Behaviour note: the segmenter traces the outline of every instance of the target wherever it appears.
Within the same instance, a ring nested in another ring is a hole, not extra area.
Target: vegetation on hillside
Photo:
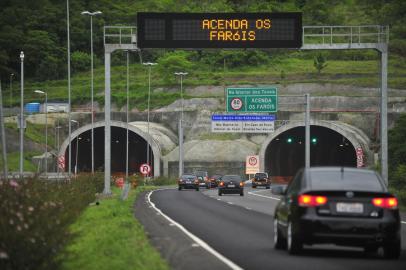
[[[389,131],[388,138],[389,142],[388,146],[389,158],[389,183],[391,188],[397,195],[402,204],[406,207],[406,183],[405,179],[406,171],[406,143],[405,139],[406,129],[406,114],[402,114],[396,122],[394,127]]]
[[[391,41],[390,48],[392,52],[402,56],[406,56],[406,19],[404,15],[406,11],[406,3],[402,0],[393,0],[389,1],[379,0],[374,1],[366,0],[335,0],[331,1],[321,0],[289,0],[285,1],[271,0],[259,0],[255,1],[245,0],[234,1],[230,0],[142,0],[138,1],[126,0],[105,1],[87,0],[89,1],[71,0],[70,5],[72,67],[73,73],[88,70],[90,59],[89,55],[90,41],[90,22],[89,18],[80,14],[84,10],[100,10],[104,13],[94,19],[94,44],[96,56],[96,65],[100,65],[103,54],[103,34],[102,26],[107,25],[135,25],[137,12],[145,11],[162,12],[256,12],[303,11],[303,25],[344,25],[375,24],[390,25]],[[66,0],[17,0],[5,0],[0,2],[0,76],[4,81],[8,81],[11,73],[17,74],[14,79],[18,78],[20,60],[19,53],[22,49],[25,53],[26,76],[41,81],[66,78],[67,57],[66,12]],[[197,52],[197,57],[203,62],[210,64],[222,64],[224,59],[233,64],[228,67],[240,67],[244,65],[253,65],[262,64],[274,55],[282,54],[288,57],[295,52],[283,50],[277,50],[272,52],[248,51],[236,51],[217,53],[206,50]],[[145,59],[165,61],[161,57],[171,62],[166,55],[171,52],[155,50],[144,52]],[[342,52],[326,52],[329,59],[342,59]],[[367,57],[364,52],[355,52],[353,57],[358,59]],[[122,64],[123,60],[118,60],[115,64]]]

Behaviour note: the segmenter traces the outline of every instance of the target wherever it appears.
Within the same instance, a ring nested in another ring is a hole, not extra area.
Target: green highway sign
[[[258,113],[273,112],[277,112],[278,96],[276,87],[272,87],[268,88],[226,88],[227,112],[239,113],[237,112],[246,113]]]

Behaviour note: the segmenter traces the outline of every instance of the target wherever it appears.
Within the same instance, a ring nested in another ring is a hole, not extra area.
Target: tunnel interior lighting
[[[318,142],[317,138],[313,137],[311,140],[312,145],[313,144],[317,144],[317,140]]]
[[[293,138],[292,137],[288,137],[286,140],[286,142],[290,144],[293,143]]]

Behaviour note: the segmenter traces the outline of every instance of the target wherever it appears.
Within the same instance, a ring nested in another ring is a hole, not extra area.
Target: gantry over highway
[[[111,93],[110,78],[111,54],[117,50],[138,52],[145,48],[181,48],[194,50],[204,48],[291,48],[301,50],[337,50],[360,49],[374,49],[379,53],[381,66],[380,79],[381,98],[380,113],[380,137],[381,145],[380,149],[381,173],[387,184],[388,174],[387,160],[388,156],[387,143],[387,68],[389,28],[385,26],[372,25],[364,26],[301,26],[301,13],[260,13],[238,14],[220,13],[206,14],[194,13],[190,14],[176,13],[139,13],[138,18],[138,27],[108,26],[104,27],[105,69],[105,107],[104,136],[105,148],[104,153],[105,193],[110,193],[111,166]],[[240,26],[246,27],[237,31],[257,31],[255,38],[251,43],[247,42],[248,38],[239,37],[232,40],[224,40],[214,39],[211,32],[214,26],[218,27],[218,21],[214,24],[208,24],[206,20],[221,19],[227,20],[231,18],[244,21]],[[154,176],[159,176],[161,172],[159,157],[155,156]],[[271,18],[273,34],[265,33],[268,24],[264,17]],[[265,150],[260,150],[261,165],[264,169]],[[363,146],[353,143],[354,151]],[[142,134],[150,139],[155,140],[148,134]],[[267,141],[272,141],[272,133]],[[340,126],[341,129],[350,130]],[[299,125],[304,126],[303,122]]]

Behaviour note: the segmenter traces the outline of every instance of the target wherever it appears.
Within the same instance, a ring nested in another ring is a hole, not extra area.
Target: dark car
[[[274,194],[283,195],[275,211],[274,220],[274,248],[287,248],[288,252],[292,254],[300,252],[304,244],[330,243],[340,245],[364,247],[365,252],[375,252],[382,246],[385,258],[399,258],[401,249],[400,228],[400,219],[397,200],[395,196],[389,193],[381,177],[375,171],[354,168],[332,167],[314,167],[300,170],[285,190],[280,186],[271,188]]]
[[[206,171],[195,171],[194,173],[198,178],[199,182],[199,186],[204,186],[202,187],[210,188],[207,182],[208,180],[208,172]]]
[[[209,188],[216,187],[217,187],[219,183],[222,176],[223,175],[217,174],[210,176],[208,180],[208,182]]]
[[[197,191],[199,191],[199,182],[197,176],[192,174],[183,174],[178,181],[178,190],[187,189],[194,189]]]
[[[222,197],[222,194],[240,194],[240,196],[244,196],[244,182],[240,175],[224,175],[221,179],[218,188],[218,195]]]
[[[267,173],[263,172],[259,172],[254,175],[255,176],[251,179],[252,183],[252,188],[256,188],[258,186],[263,186],[267,189],[270,189],[271,183]]]

